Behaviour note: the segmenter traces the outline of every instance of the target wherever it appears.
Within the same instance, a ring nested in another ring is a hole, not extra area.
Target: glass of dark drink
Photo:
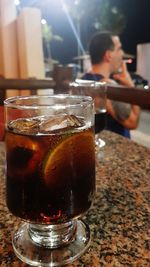
[[[83,221],[78,218],[86,212],[90,207],[95,193],[95,153],[94,130],[94,104],[92,98],[87,96],[55,95],[50,96],[41,96],[15,97],[5,100],[6,128],[7,180],[6,178],[7,196],[7,205],[11,213],[25,221],[14,234],[12,243],[16,255],[25,263],[35,266],[60,266],[71,262],[78,258],[86,250],[89,245],[90,237],[90,232],[89,228]]]
[[[101,159],[101,149],[104,145],[105,147],[105,141],[101,139],[100,132],[105,129],[106,125],[106,109],[107,91],[107,87],[105,82],[97,82],[93,80],[88,80],[76,79],[75,82],[71,83],[69,89],[70,87],[70,90],[71,94],[86,95],[88,95],[92,97],[94,101],[95,107],[95,141],[97,149],[97,155],[98,159],[100,157]]]

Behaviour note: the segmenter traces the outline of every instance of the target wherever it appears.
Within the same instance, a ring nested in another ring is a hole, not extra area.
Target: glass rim
[[[64,94],[58,94],[50,95],[46,94],[48,95],[38,95],[22,96],[18,96],[10,97],[4,100],[4,106],[8,108],[25,109],[30,109],[51,108],[55,109],[56,108],[60,109],[69,107],[76,108],[82,105],[83,106],[85,106],[90,103],[91,105],[93,102],[93,101],[92,97],[89,96]],[[16,102],[17,100],[21,100],[20,101],[31,99],[30,100],[40,99],[40,98],[44,99],[48,99],[48,98],[61,100],[69,98],[73,100],[78,101],[80,100],[82,102],[76,103],[51,103],[53,104],[48,103],[36,104],[37,103],[31,104],[24,104],[26,103],[21,104],[21,102],[17,103]]]
[[[69,84],[71,85],[72,83],[72,85],[76,84],[78,86],[106,86],[106,82],[104,81],[89,80],[79,79],[75,79],[75,81]]]
[[[107,91],[107,83],[104,81],[87,80],[77,79],[73,82],[72,82],[69,84],[70,88],[80,88],[84,90],[85,89],[89,89],[87,88],[94,90],[99,90],[97,89],[104,90],[106,93]]]

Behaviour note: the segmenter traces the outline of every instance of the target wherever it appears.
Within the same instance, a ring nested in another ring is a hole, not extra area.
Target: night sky
[[[136,48],[137,44],[150,42],[150,0],[110,0],[110,4],[117,6],[125,16],[127,22],[126,27],[123,32],[120,36],[124,50],[128,53],[136,55]],[[75,63],[73,59],[77,54],[77,43],[74,35],[65,14],[60,5],[60,0],[45,0],[46,6],[46,8],[43,8],[43,15],[44,17],[52,27],[54,33],[60,35],[63,39],[63,43],[56,42],[52,42],[51,47],[52,45],[52,54],[53,58],[57,60],[62,64]],[[92,34],[92,33],[87,32],[87,25],[82,25],[82,42],[85,50],[87,50],[87,44]],[[24,2],[32,2],[34,1],[28,0],[21,0]],[[44,0],[42,0],[42,5],[44,5]],[[73,1],[71,0],[65,0],[68,1]]]
[[[150,42],[150,0],[111,0],[112,2],[122,9],[122,11],[126,17],[127,21],[127,24],[125,29],[121,37],[122,42],[127,51],[135,54],[136,50],[136,45],[139,43],[143,43]]]

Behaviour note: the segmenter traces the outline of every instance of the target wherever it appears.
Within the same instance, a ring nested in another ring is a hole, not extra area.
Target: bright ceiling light
[[[41,19],[41,24],[43,24],[43,25],[47,23],[48,22],[44,19]]]
[[[20,5],[20,0],[14,0],[14,2],[16,6]]]

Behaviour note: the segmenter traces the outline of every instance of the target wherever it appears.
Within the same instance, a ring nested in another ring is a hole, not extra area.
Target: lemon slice
[[[39,144],[38,143],[34,141],[33,143],[32,139],[31,141],[29,137],[25,135],[21,135],[12,133],[9,132],[6,136],[6,140],[7,146],[9,150],[9,151],[13,149],[15,148],[13,147],[19,146],[24,148],[34,150],[32,151],[37,151],[39,147]]]
[[[16,177],[16,179],[22,179],[28,175],[31,174],[36,171],[37,166],[38,166],[41,161],[43,155],[43,151],[41,148],[39,143],[32,139],[31,139],[27,136],[19,135],[12,133],[7,133],[6,136],[6,141],[7,147],[6,145],[7,150],[8,160],[8,175]]]
[[[82,177],[90,174],[95,166],[95,154],[94,147],[95,149],[94,137],[93,132],[90,130],[74,134],[65,139],[49,154],[48,158],[44,167],[44,180],[47,186],[52,189],[57,188],[57,189],[63,186],[71,184],[73,180],[82,179]]]

